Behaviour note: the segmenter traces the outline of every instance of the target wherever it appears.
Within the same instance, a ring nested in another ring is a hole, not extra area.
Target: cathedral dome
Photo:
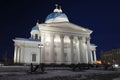
[[[50,23],[63,22],[69,22],[67,15],[64,13],[62,13],[61,7],[59,10],[57,6],[56,5],[56,9],[54,9],[53,13],[50,13],[47,17],[45,21],[45,23]]]

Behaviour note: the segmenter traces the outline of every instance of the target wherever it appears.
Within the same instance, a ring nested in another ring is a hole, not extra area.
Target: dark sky
[[[32,27],[35,26],[37,20],[39,19],[39,22],[42,23],[44,22],[47,15],[51,13],[55,7],[54,4],[60,4],[62,7],[63,12],[67,15],[70,21],[71,22],[89,29],[93,30],[93,32],[91,36],[91,43],[93,43],[97,45],[97,53],[98,55],[101,51],[105,51],[110,50],[114,48],[120,48],[120,4],[119,0],[0,0],[0,43],[0,54],[5,52],[7,53],[9,57],[13,57],[14,49],[14,44],[12,40],[13,39],[16,37],[28,38],[30,36],[30,32]]]

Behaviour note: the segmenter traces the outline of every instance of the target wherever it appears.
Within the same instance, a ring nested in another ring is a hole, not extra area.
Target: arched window
[[[35,39],[38,39],[38,34],[35,34]]]

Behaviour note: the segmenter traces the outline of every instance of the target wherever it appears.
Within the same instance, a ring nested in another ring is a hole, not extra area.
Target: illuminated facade
[[[31,32],[31,36],[29,39],[21,38],[17,38],[13,40],[14,42],[15,47],[14,54],[14,63],[35,63],[37,64],[42,63],[49,64],[53,63],[58,64],[69,64],[88,63],[96,63],[96,46],[91,44],[90,41],[90,35],[92,32],[92,31],[88,29],[69,22],[68,18],[65,13],[62,12],[61,8],[56,7],[53,12],[54,13],[49,14],[46,19],[45,22],[40,24],[37,22],[36,26],[32,28]]]
[[[112,49],[112,50],[104,52],[101,52],[101,58],[103,65],[104,63],[107,64],[115,64],[115,63],[120,65],[120,49]]]

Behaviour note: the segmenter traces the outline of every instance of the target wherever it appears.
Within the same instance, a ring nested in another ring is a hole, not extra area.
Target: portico
[[[45,48],[45,50],[43,54],[50,55],[48,59],[45,55],[45,59],[47,60],[44,60],[45,62],[50,63],[65,64],[70,64],[85,63],[93,63],[93,62],[95,58],[92,54],[92,53],[94,50],[95,49],[91,50],[90,39],[88,36],[81,36],[78,34],[71,34],[59,32],[60,33],[56,32],[47,32],[49,31],[43,33],[47,36],[43,36],[45,37],[44,41],[45,39],[45,44],[43,44]]]

